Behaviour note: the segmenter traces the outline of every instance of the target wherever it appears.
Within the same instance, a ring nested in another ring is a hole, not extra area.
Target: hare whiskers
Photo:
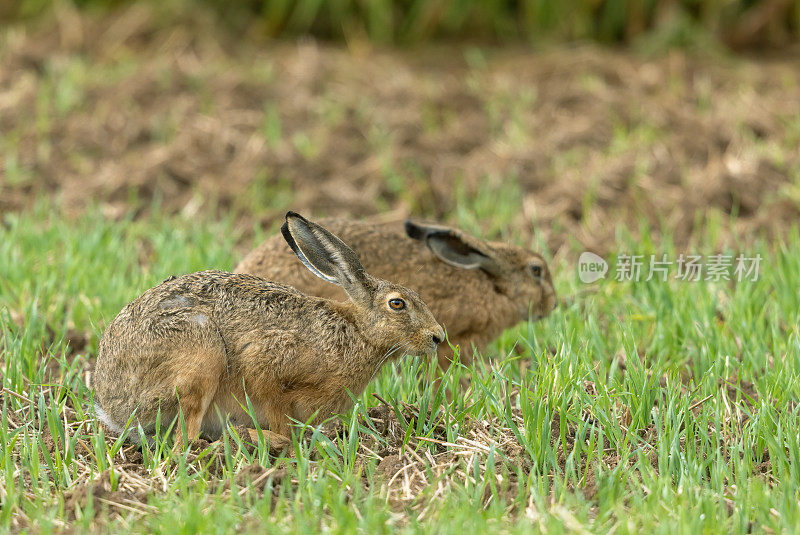
[[[399,351],[404,349],[410,345],[410,342],[406,342],[396,345],[398,346],[386,352],[380,363],[377,368],[379,370],[388,359],[393,355]],[[377,374],[377,369],[376,371]]]

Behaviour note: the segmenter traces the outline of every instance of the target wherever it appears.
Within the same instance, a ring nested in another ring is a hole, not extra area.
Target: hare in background
[[[273,442],[286,442],[291,418],[301,421],[327,417],[351,407],[351,394],[358,396],[384,363],[409,352],[432,354],[445,334],[417,292],[367,274],[354,251],[324,228],[290,211],[281,230],[286,242],[309,271],[327,283],[338,284],[350,300],[342,302],[306,295],[291,287],[246,274],[204,271],[166,280],[124,307],[106,330],[101,340],[93,383],[98,419],[119,433],[131,418],[152,434],[158,413],[166,426],[182,411],[190,440],[202,433],[218,437],[228,416],[233,424],[250,424],[245,395],[249,396],[259,427],[268,428]]]
[[[358,254],[366,269],[371,273],[415,289],[428,305],[434,316],[446,329],[450,345],[459,346],[462,362],[470,363],[473,345],[480,351],[504,330],[522,321],[538,319],[548,315],[558,303],[549,270],[543,258],[534,252],[505,243],[484,241],[451,227],[406,221],[404,230],[397,225],[326,219],[325,225],[347,242]],[[343,299],[344,295],[339,288],[322,283],[300,268],[278,236],[267,240],[246,256],[234,271],[238,273],[248,273],[292,285],[309,294],[334,299]],[[453,350],[445,343],[438,352],[440,366],[446,368],[453,357]]]

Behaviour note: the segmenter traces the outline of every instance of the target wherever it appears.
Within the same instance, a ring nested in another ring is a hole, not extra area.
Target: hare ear
[[[434,255],[444,262],[452,266],[463,269],[481,269],[492,275],[498,275],[501,270],[496,260],[490,251],[482,247],[478,239],[464,235],[461,231],[443,226],[421,224],[408,220],[404,223],[407,235],[413,239],[424,241],[426,245]]]
[[[296,213],[291,211],[286,213],[286,219],[281,229],[282,234],[293,251],[308,269],[323,280],[342,286],[351,298],[359,298],[369,291],[370,286],[370,278],[366,273],[355,252],[340,239],[322,227],[308,220]]]

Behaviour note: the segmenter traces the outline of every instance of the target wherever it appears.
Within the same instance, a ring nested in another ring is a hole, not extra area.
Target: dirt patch
[[[733,375],[726,379],[720,379],[718,383],[721,389],[724,389],[727,399],[746,404],[751,409],[757,405],[759,401],[759,396],[756,390],[753,382],[742,379],[735,375]]]
[[[110,471],[106,470],[93,480],[79,483],[65,493],[65,510],[70,521],[75,520],[75,516],[85,510],[91,500],[96,511],[105,510],[109,513],[108,518],[132,512],[143,515],[152,512],[154,508],[147,505],[147,498],[151,491],[150,485],[143,485],[141,480],[132,480],[124,471],[120,473],[119,480],[112,484]]]
[[[158,198],[160,210],[192,216],[202,211],[233,213],[244,222],[274,223],[287,206],[315,214],[400,219],[410,214],[447,220],[459,204],[500,195],[493,206],[509,201],[510,220],[503,223],[525,236],[538,229],[555,251],[571,239],[603,253],[613,244],[618,225],[636,228],[643,218],[657,231],[669,231],[680,246],[690,242],[694,230],[716,212],[724,233],[784,232],[799,216],[797,186],[791,171],[799,165],[796,111],[800,105],[798,59],[703,60],[676,51],[658,58],[644,58],[616,51],[585,47],[562,50],[473,50],[434,48],[409,54],[359,48],[350,50],[315,44],[257,44],[224,33],[202,9],[164,24],[146,7],[132,6],[117,14],[98,19],[64,9],[45,27],[7,33],[0,59],[0,127],[10,140],[4,147],[8,178],[0,187],[0,210],[27,208],[38,195],[57,196],[68,210],[78,212],[94,202],[114,218],[132,208],[144,212]],[[475,209],[481,222],[493,216]]]
[[[232,479],[217,480],[211,481],[210,492],[235,493],[241,495],[247,492],[253,492],[257,495],[272,493],[273,500],[277,498],[281,486],[285,484],[292,485],[292,481],[288,479],[288,469],[283,465],[265,467],[257,463],[251,463],[240,469]]]

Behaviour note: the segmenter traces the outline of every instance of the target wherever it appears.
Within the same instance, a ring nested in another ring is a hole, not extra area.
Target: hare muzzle
[[[445,337],[444,330],[440,327],[438,331],[434,332],[431,336],[433,351],[435,351],[438,345],[444,341]]]

